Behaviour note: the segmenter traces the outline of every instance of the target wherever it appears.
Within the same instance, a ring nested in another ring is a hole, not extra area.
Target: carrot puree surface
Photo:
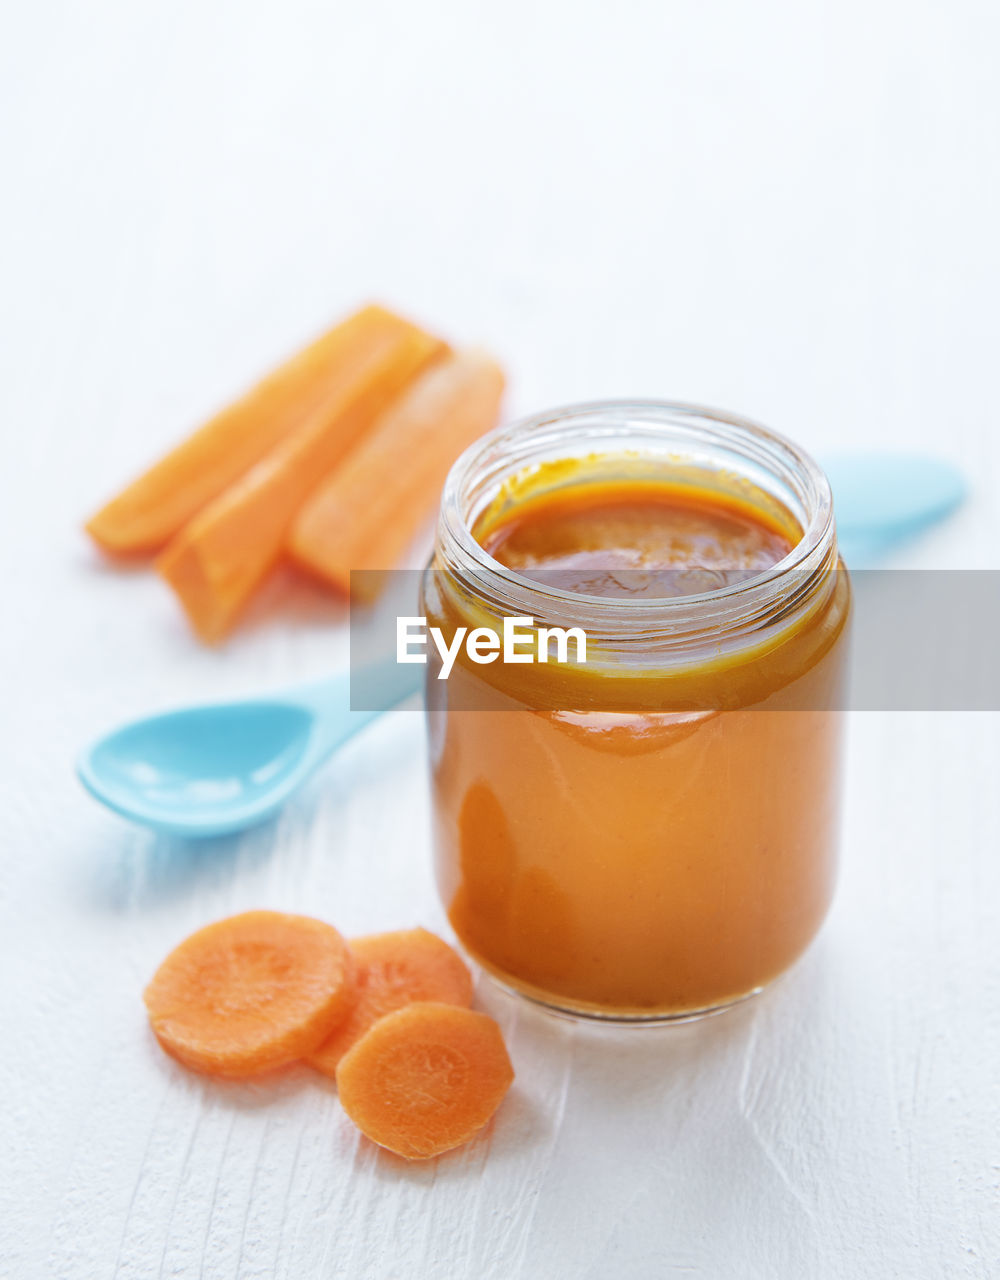
[[[507,984],[560,1008],[620,1017],[670,1017],[722,1006],[765,985],[793,962],[811,941],[829,906],[834,884],[840,717],[801,692],[839,681],[849,594],[845,574],[824,604],[791,623],[782,644],[689,671],[702,703],[694,711],[658,710],[652,700],[629,711],[601,709],[603,693],[622,683],[608,667],[573,673],[588,693],[583,710],[569,703],[512,709],[501,682],[520,678],[497,667],[456,666],[449,693],[428,683],[438,883],[454,929],[472,955]],[[782,561],[800,535],[795,520],[764,495],[720,493],[661,481],[538,488],[479,517],[472,532],[493,558],[523,576],[542,578],[557,570],[561,588],[594,596],[630,596],[640,569],[722,574],[727,582],[754,575]],[[480,710],[456,710],[456,680],[476,689]],[[457,615],[439,600],[437,621],[454,624]],[[646,685],[652,699],[659,675],[654,668]]]
[[[721,573],[729,583],[753,576],[781,561],[794,545],[787,531],[733,499],[727,501],[663,484],[656,486],[586,486],[564,492],[543,505],[529,505],[522,514],[479,535],[481,544],[496,560],[519,573],[543,579],[557,573],[561,588],[589,595],[617,596],[634,594],[630,570]],[[664,584],[681,580],[664,576]]]

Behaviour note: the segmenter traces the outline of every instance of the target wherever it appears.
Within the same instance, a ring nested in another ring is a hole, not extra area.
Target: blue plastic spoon
[[[385,710],[415,693],[423,681],[423,665],[391,665],[367,671],[368,695],[355,688],[356,700],[379,710],[350,711],[350,677],[345,676],[266,697],[172,712],[132,723],[99,740],[84,753],[77,766],[80,778],[91,794],[119,814],[155,829],[194,838],[237,832],[269,817],[344,743]],[[928,458],[890,454],[832,456],[825,465],[833,488],[842,555],[850,568],[865,568],[891,547],[949,513],[964,497],[964,479],[951,465]]]
[[[920,455],[884,453],[830,455],[822,463],[832,487],[840,553],[850,569],[870,568],[896,546],[946,516],[963,501],[966,491],[965,479],[955,466],[939,459]]]
[[[210,837],[239,831],[269,818],[337,749],[387,709],[415,694],[423,682],[423,665],[391,665],[364,673],[372,681],[370,695],[355,687],[356,700],[375,709],[351,711],[351,681],[348,675],[244,701],[202,706],[160,714],[116,729],[90,746],[78,760],[77,773],[90,794],[117,813],[156,830],[191,837]]]

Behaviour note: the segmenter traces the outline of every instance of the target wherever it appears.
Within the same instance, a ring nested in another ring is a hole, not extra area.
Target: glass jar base
[[[745,1003],[765,990],[770,984],[762,984],[732,998],[705,1007],[675,1011],[610,1010],[584,1004],[560,1003],[558,998],[523,988],[505,980],[478,962],[484,977],[495,987],[516,999],[523,1000],[553,1016],[571,1022],[612,1027],[632,1028],[669,1026],[700,1021],[722,1014]]]

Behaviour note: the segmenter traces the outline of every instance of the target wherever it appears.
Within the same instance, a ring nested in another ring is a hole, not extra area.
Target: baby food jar
[[[470,955],[503,984],[558,1011],[624,1021],[684,1019],[712,1012],[758,991],[794,963],[817,932],[831,902],[836,867],[842,684],[851,588],[838,556],[829,484],[809,455],[775,432],[731,415],[680,404],[611,401],[568,408],[518,421],[483,438],[456,462],[445,487],[432,562],[424,577],[423,613],[446,640],[517,617],[520,629],[577,628],[586,635],[586,660],[568,651],[531,663],[460,645],[445,680],[439,664],[428,666],[427,698],[437,881],[451,923]],[[506,555],[508,531],[533,529],[533,559]]]

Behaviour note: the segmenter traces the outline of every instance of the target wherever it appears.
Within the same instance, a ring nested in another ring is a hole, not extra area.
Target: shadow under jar
[[[758,991],[794,963],[818,931],[832,898],[836,868],[841,711],[850,587],[837,551],[829,484],[809,456],[780,435],[734,416],[675,403],[623,402],[581,405],[525,419],[485,436],[456,462],[445,487],[433,558],[423,578],[423,612],[450,642],[459,627],[502,629],[504,617],[531,618],[535,627],[581,627],[587,636],[586,661],[476,662],[463,646],[446,680],[429,661],[427,690],[437,882],[452,925],[468,952],[501,983],[558,1011],[624,1021],[660,1021],[711,1013]]]

